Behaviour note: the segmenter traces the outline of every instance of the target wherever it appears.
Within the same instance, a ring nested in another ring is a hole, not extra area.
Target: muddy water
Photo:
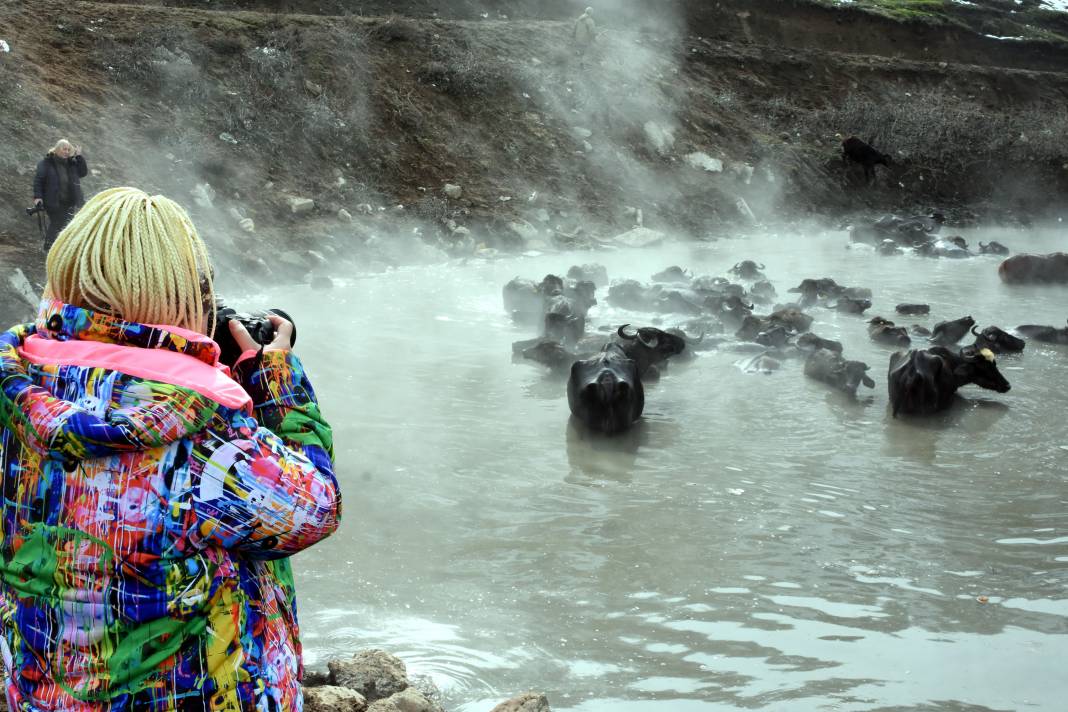
[[[511,324],[502,311],[501,286],[514,275],[536,278],[580,262],[600,261],[614,278],[647,278],[669,264],[718,275],[745,257],[762,261],[781,298],[802,278],[826,276],[875,290],[873,314],[922,325],[970,314],[981,324],[1065,323],[1068,289],[1007,289],[996,280],[997,258],[941,261],[845,249],[845,234],[781,234],[654,250],[542,255],[408,268],[354,279],[328,293],[286,289],[256,298],[290,309],[300,324],[300,346],[334,430],[346,510],[341,532],[296,560],[308,665],[360,648],[376,645],[403,656],[411,671],[434,677],[450,710],[481,711],[522,689],[546,690],[554,710],[683,712],[739,708],[775,710],[1064,710],[1068,696],[1068,500],[1067,349],[1030,343],[1023,355],[998,360],[1013,389],[1004,396],[968,387],[951,413],[922,421],[894,420],[888,414],[885,373],[890,350],[870,343],[861,318],[813,308],[815,333],[844,342],[847,356],[870,363],[878,386],[856,402],[803,377],[798,361],[771,375],[745,375],[734,364],[742,355],[721,349],[669,370],[647,393],[645,419],[627,435],[611,440],[588,437],[569,426],[564,386],[534,365],[511,363],[510,343],[534,335]],[[994,234],[1018,251],[1063,248],[1055,234]],[[593,323],[650,322],[653,316],[615,310],[602,303],[590,314]],[[897,318],[892,307],[903,301],[931,303],[930,318]]]

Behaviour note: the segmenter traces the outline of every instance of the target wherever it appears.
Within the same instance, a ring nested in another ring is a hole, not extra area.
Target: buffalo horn
[[[970,330],[972,334],[978,337],[982,335],[980,333],[976,331],[976,327],[977,326],[973,325]]]
[[[765,269],[765,265],[763,263],[759,264],[759,270],[763,270]]]
[[[620,326],[617,331],[617,335],[621,338],[626,339],[632,339],[637,338],[637,334],[631,335],[626,334],[624,330],[629,326],[629,323]]]

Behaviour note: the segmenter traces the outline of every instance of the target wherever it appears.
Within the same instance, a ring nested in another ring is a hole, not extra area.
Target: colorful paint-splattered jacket
[[[300,710],[301,653],[288,556],[329,535],[339,523],[339,494],[331,463],[331,436],[299,360],[291,354],[270,353],[238,363],[232,380],[217,365],[217,346],[205,337],[178,329],[129,323],[69,305],[45,301],[35,324],[16,327],[0,335],[0,486],[3,496],[0,526],[0,638],[9,704],[24,712],[59,710],[78,712]]]

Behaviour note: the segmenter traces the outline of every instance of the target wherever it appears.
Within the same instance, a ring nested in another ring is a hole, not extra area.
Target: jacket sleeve
[[[45,196],[46,169],[46,163],[43,159],[38,164],[33,183],[33,196],[34,200],[39,199],[43,200]]]
[[[87,164],[83,156],[79,155],[74,157],[73,161],[79,178],[85,178],[88,172]]]
[[[331,429],[320,414],[313,391],[299,360],[292,353],[268,352],[260,359],[250,359],[236,366],[234,374],[253,398],[255,418],[239,411],[228,411],[227,424],[219,431],[210,432],[194,447],[186,482],[176,488],[180,540],[194,547],[214,545],[237,551],[250,558],[272,559],[291,555],[330,535],[339,526],[341,509],[339,487],[333,471]]]

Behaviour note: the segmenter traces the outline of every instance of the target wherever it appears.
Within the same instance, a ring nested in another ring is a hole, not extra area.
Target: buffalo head
[[[989,326],[978,332],[972,326],[971,333],[977,337],[973,347],[980,349],[986,348],[995,353],[1012,352],[1019,352],[1025,348],[1026,342],[1022,339],[1008,333],[996,326]]]
[[[609,434],[619,433],[627,429],[640,417],[644,407],[644,390],[638,370],[638,364],[627,356],[618,344],[609,344],[594,358],[573,362],[567,386],[568,405],[573,415],[593,430]]]

